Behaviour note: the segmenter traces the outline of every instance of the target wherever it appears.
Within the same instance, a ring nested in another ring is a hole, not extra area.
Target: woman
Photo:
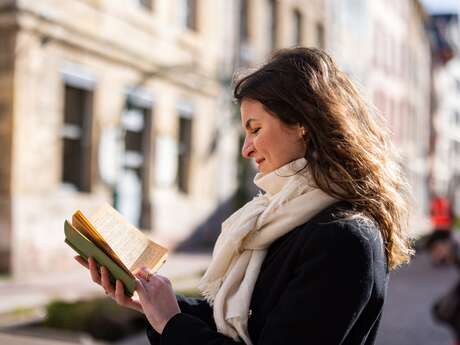
[[[100,284],[118,303],[144,312],[152,327],[147,334],[152,344],[255,344],[373,344],[381,316],[389,270],[407,261],[411,254],[406,235],[407,223],[407,186],[392,155],[393,151],[380,122],[366,105],[348,78],[323,51],[309,47],[280,50],[262,67],[239,80],[233,93],[240,106],[242,124],[246,134],[242,155],[255,161],[259,171],[254,182],[265,192],[248,203],[225,221],[214,249],[212,261],[200,284],[205,299],[191,299],[175,296],[168,280],[157,274],[137,273],[139,302],[124,297],[122,283],[110,286],[106,269],[97,270],[94,261],[90,260],[89,267],[94,281]]]

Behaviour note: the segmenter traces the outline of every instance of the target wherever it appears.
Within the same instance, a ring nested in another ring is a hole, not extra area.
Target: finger
[[[115,299],[118,304],[124,306],[129,307],[140,312],[144,312],[140,303],[125,295],[123,283],[119,280],[116,280],[115,289]]]
[[[139,269],[135,269],[137,270],[133,271],[133,275],[138,278],[144,277],[144,276],[143,272]]]
[[[146,290],[146,285],[145,287],[146,282],[144,283],[141,276],[141,278],[139,279],[135,279],[135,290],[137,291],[139,298],[141,301],[141,303],[143,299],[146,298],[147,293]]]
[[[97,266],[96,262],[91,256],[88,260],[89,268],[92,281],[98,284],[101,284],[101,278],[97,268]]]
[[[135,271],[134,275],[138,278],[143,279],[143,280],[148,282],[153,275],[146,269],[145,268],[141,268],[141,269]]]
[[[153,274],[150,270],[145,267],[142,267],[140,270],[139,274],[148,282],[153,275]]]
[[[137,293],[139,301],[139,302],[142,306],[147,303],[148,300],[148,296],[145,285],[144,284],[141,279],[137,279],[136,277],[135,282],[135,289]]]
[[[101,266],[101,284],[105,291],[111,296],[115,295],[114,294],[114,289],[110,281],[110,276],[109,272],[107,268],[103,266]]]
[[[88,261],[83,258],[84,257],[79,256],[75,256],[74,258],[76,261],[87,269],[89,269]]]
[[[154,276],[157,280],[161,281],[163,284],[167,285],[171,285],[171,284],[170,280],[166,277],[155,273]]]
[[[115,299],[118,304],[123,305],[125,304],[125,300],[124,287],[122,283],[117,278],[115,286]]]

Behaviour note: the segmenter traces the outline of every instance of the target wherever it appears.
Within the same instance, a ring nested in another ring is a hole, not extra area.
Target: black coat
[[[306,223],[296,228],[271,244],[263,264],[252,295],[248,325],[249,334],[253,344],[271,345],[279,344],[334,345],[369,345],[374,343],[382,311],[388,279],[388,268],[382,243],[376,227],[358,219],[340,219],[337,215],[340,210],[349,209],[348,203],[340,202],[322,211]],[[204,300],[186,298],[177,296],[182,313],[176,315],[167,323],[161,336],[150,328],[147,332],[151,344],[174,345],[211,345],[238,344],[234,340],[216,331],[211,308]]]

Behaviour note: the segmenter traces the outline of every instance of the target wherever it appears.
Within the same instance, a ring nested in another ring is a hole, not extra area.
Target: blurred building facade
[[[133,223],[142,229],[153,230],[153,236],[172,243],[182,237],[213,210],[221,199],[232,193],[236,187],[235,157],[238,153],[238,132],[227,126],[226,131],[219,131],[231,112],[223,107],[221,78],[228,54],[232,55],[231,46],[225,46],[228,32],[217,29],[225,21],[226,5],[224,0],[132,1],[111,0],[29,1],[0,0],[0,143],[2,159],[0,169],[0,233],[3,270],[10,269],[18,276],[64,270],[71,266],[71,251],[63,245],[63,221],[77,209],[88,211],[105,201],[113,204]]]
[[[239,60],[238,67],[254,67],[264,62],[273,50],[286,47],[303,46],[313,46],[324,48],[326,44],[325,9],[325,0],[240,0],[240,11],[237,15],[239,28]]]
[[[460,215],[460,27],[459,14],[441,14],[432,16],[430,28],[433,39],[433,131],[433,139],[432,174],[430,184],[433,194],[445,196],[452,202],[455,214]]]
[[[340,66],[353,80],[369,96],[366,85],[370,62],[372,61],[372,37],[369,1],[365,0],[350,0],[346,1],[336,0],[326,0],[327,43],[326,48]]]
[[[430,103],[431,81],[430,38],[425,28],[428,18],[419,0],[386,1],[346,0],[329,0],[327,8],[328,27],[327,48],[336,58],[338,62],[358,85],[363,93],[377,108],[385,119],[391,132],[392,141],[398,149],[401,160],[411,185],[415,203],[411,227],[414,232],[426,232],[429,228],[428,214],[429,210],[429,191],[427,185],[430,168],[429,162],[430,124]]]
[[[236,187],[237,166],[234,159],[239,153],[238,134],[229,96],[234,69],[255,66],[264,61],[273,49],[298,45],[325,47],[324,1],[291,0],[275,1],[260,0],[228,2],[221,0],[131,1],[72,0],[62,4],[52,0],[32,2],[1,0],[0,34],[5,48],[2,52],[0,139],[4,153],[0,170],[2,267],[22,276],[53,270],[65,270],[71,265],[69,249],[62,246],[62,221],[77,209],[88,211],[105,201],[112,203],[133,223],[144,229],[153,229],[153,237],[174,243],[183,238],[223,200],[233,193]]]
[[[387,120],[412,187],[415,201],[413,230],[428,227],[428,189],[430,130],[430,41],[424,28],[427,18],[418,0],[237,0],[139,0],[133,1],[111,0],[48,0],[32,1],[0,0],[0,157],[0,263],[12,262],[13,271],[25,275],[47,270],[58,262],[56,270],[67,269],[70,263],[70,251],[62,245],[62,222],[76,209],[89,210],[104,201],[112,202],[130,221],[170,244],[182,239],[236,190],[239,122],[231,102],[231,80],[234,70],[259,66],[274,49],[301,45],[326,48]]]

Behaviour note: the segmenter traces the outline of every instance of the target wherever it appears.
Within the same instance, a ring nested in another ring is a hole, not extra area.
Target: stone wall
[[[125,107],[128,90],[136,86],[152,99],[153,128],[151,133],[155,148],[150,161],[153,170],[149,196],[153,207],[153,227],[152,236],[169,246],[189,235],[218,205],[217,184],[228,182],[236,176],[223,180],[218,170],[230,170],[220,163],[224,160],[232,167],[235,153],[228,148],[236,144],[237,133],[233,132],[223,155],[208,153],[215,129],[222,121],[222,111],[218,103],[220,88],[216,75],[220,50],[219,30],[214,30],[220,17],[202,15],[201,32],[183,32],[174,26],[174,8],[157,8],[152,15],[118,0],[97,2],[101,5],[87,6],[84,1],[63,1],[43,0],[34,2],[23,2],[18,13],[17,45],[21,47],[21,56],[15,59],[14,94],[14,120],[11,171],[12,172],[10,212],[14,221],[11,241],[13,270],[16,278],[25,278],[49,272],[60,272],[79,268],[72,259],[73,253],[64,243],[63,223],[75,210],[90,211],[103,202],[112,202],[111,190],[101,171],[100,158],[107,153],[100,150],[103,135],[120,124],[120,119]],[[93,116],[94,134],[92,152],[95,156],[95,180],[90,193],[78,191],[62,184],[63,147],[61,135],[64,104],[64,77],[70,73],[78,78],[91,80],[93,97]],[[179,108],[181,103],[190,103],[193,111],[190,193],[179,193],[176,183],[176,166],[179,129]],[[206,10],[214,11],[222,1],[206,0]]]

